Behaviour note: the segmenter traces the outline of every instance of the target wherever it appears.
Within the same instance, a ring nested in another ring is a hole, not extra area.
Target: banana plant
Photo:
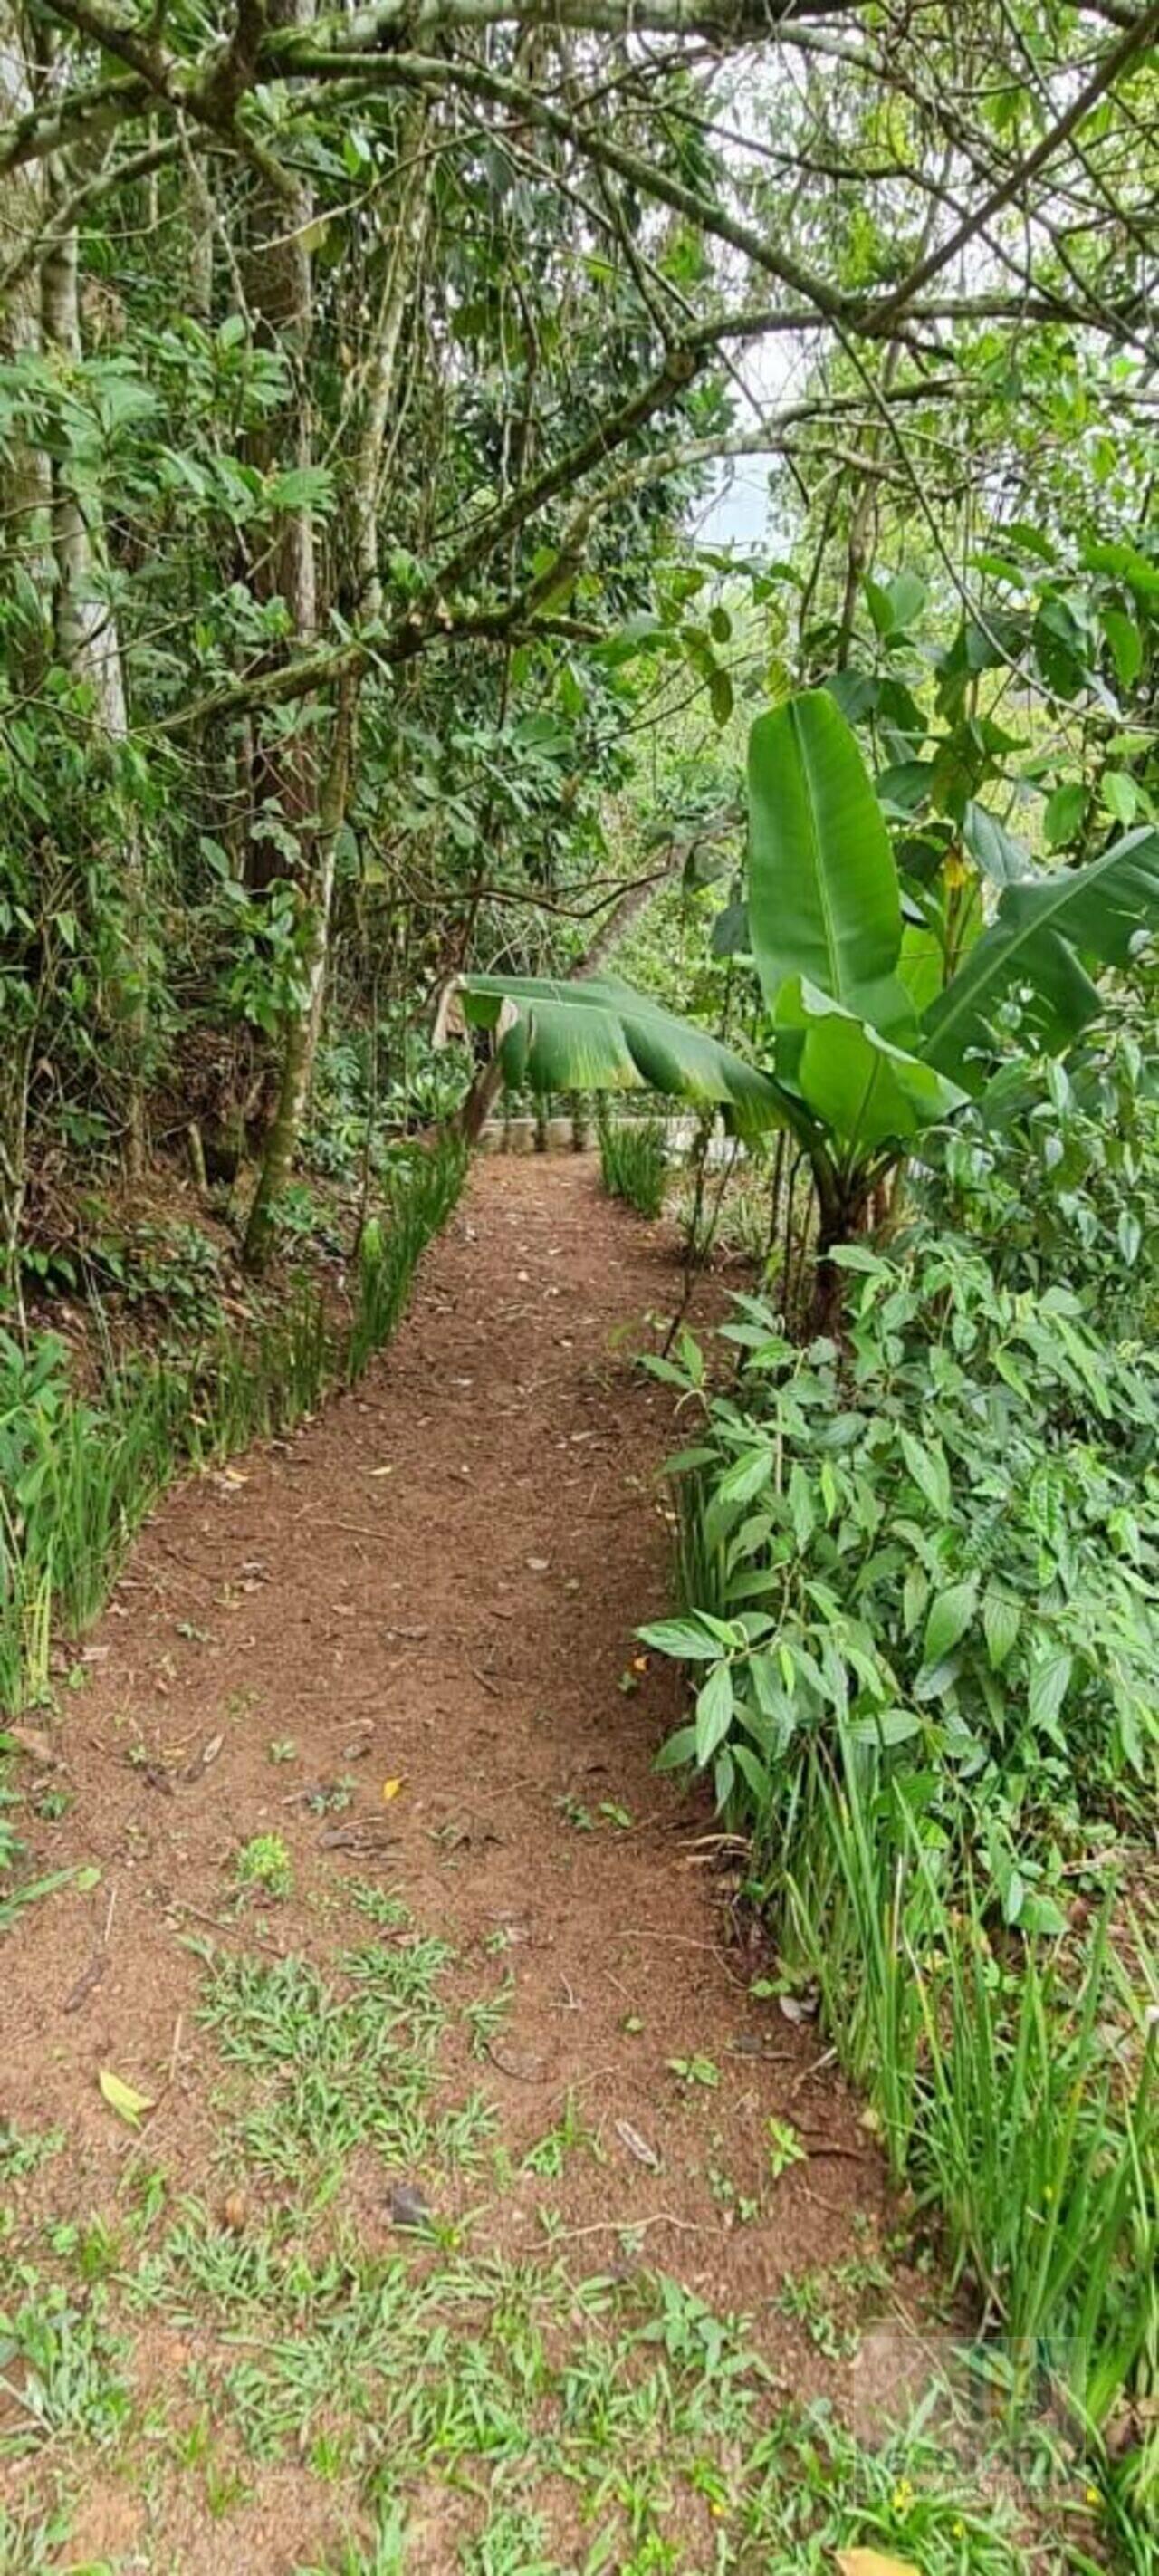
[[[614,978],[584,983],[467,973],[458,986],[466,1019],[491,1030],[508,1080],[540,1089],[616,1090],[643,1087],[700,1103],[718,1102],[739,1131],[780,1125],[790,1129],[810,1162],[819,1206],[820,1274],[832,1269],[824,1256],[861,1226],[873,1192],[924,1129],[953,1115],[984,1083],[992,1065],[994,1013],[1017,990],[1040,1045],[1061,1052],[1099,1007],[1092,967],[1124,968],[1159,917],[1159,830],[1130,830],[1089,863],[1011,882],[948,982],[929,1000],[928,940],[906,941],[898,872],[886,824],[854,735],[832,696],[823,689],[800,693],[752,724],[748,749],[747,937],[767,1011],[768,1061],[759,1067]]]

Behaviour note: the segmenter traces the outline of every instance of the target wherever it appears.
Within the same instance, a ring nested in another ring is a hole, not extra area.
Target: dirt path
[[[822,2066],[820,2040],[750,1995],[698,1843],[711,1818],[650,1764],[680,1699],[675,1675],[654,1665],[625,1690],[635,1624],[665,1606],[666,1542],[653,1477],[673,1434],[671,1397],[629,1367],[639,1317],[672,1304],[673,1260],[654,1234],[600,1197],[590,1162],[483,1162],[458,1215],[425,1262],[414,1314],[360,1388],[294,1439],[179,1491],[145,1531],[55,1732],[73,1805],[62,1821],[29,1826],[40,1866],[97,1863],[100,1886],[31,1907],[5,1945],[1,2113],[23,2133],[64,2132],[11,2190],[15,2256],[73,2298],[119,2406],[58,2399],[38,2459],[39,2492],[84,2490],[63,2555],[19,2561],[214,2575],[343,2565],[338,2539],[371,2505],[388,2535],[354,2570],[389,2568],[390,2514],[409,2525],[408,2569],[586,2566],[575,2531],[598,2512],[559,2429],[543,2430],[559,2387],[528,2378],[523,2438],[473,2437],[406,2450],[397,2381],[417,2384],[463,2300],[478,2325],[528,2272],[555,2284],[538,2331],[549,2377],[573,2333],[604,2355],[624,2408],[656,2343],[705,2385],[696,2302],[753,2320],[748,2346],[770,2373],[751,2423],[705,2425],[696,2437],[735,2485],[738,2449],[785,2392],[851,2394],[857,2308],[884,2291],[881,2178],[853,2105]],[[592,2566],[749,2565],[694,2534],[720,2516],[708,2471],[647,2505],[658,2556],[609,2555]],[[289,1896],[237,1895],[238,1852],[263,1836],[282,1837],[293,1874]],[[680,2321],[628,2326],[621,2306],[641,2269],[679,2283]],[[410,2323],[363,2387],[387,2281],[412,2281]],[[101,2097],[99,2072],[111,2068],[156,2103],[136,2137]],[[487,2552],[495,2513],[548,2517],[538,2539]],[[771,2178],[769,2118],[786,2122],[807,2156]],[[567,2285],[599,2276],[617,2322],[600,2317]],[[511,2367],[507,2328],[483,2370],[492,2383]],[[611,2479],[607,2511],[631,2536],[634,2515]],[[442,2378],[463,2394],[460,2342]]]

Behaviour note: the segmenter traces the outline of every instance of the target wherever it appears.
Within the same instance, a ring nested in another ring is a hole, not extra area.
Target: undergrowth
[[[405,1308],[418,1256],[454,1206],[466,1172],[462,1148],[451,1139],[412,1157],[404,1174],[388,1184],[385,1210],[363,1229],[353,1317],[345,1329],[331,1321],[322,1290],[303,1280],[292,1286],[282,1311],[253,1334],[218,1326],[184,1360],[144,1355],[109,1364],[99,1395],[91,1400],[72,1392],[66,1350],[58,1335],[44,1334],[27,1355],[10,1335],[0,1333],[0,1706],[11,1712],[48,1700],[51,1645],[55,1635],[77,1636],[98,1616],[135,1531],[167,1485],[184,1470],[201,1468],[262,1437],[284,1432],[315,1409],[329,1389],[355,1379],[394,1329]]]
[[[662,1213],[668,1178],[668,1162],[665,1125],[661,1120],[646,1118],[615,1118],[604,1115],[599,1118],[598,1133],[602,1184],[608,1193],[625,1201],[644,1217],[652,1220]]]
[[[1030,1279],[1010,1250],[992,1263],[975,1238],[922,1218],[891,1248],[839,1251],[847,1283],[843,1339],[793,1343],[768,1300],[744,1295],[723,1329],[735,1374],[714,1388],[705,1351],[686,1333],[673,1359],[651,1363],[678,1391],[694,1426],[673,1472],[680,1615],[643,1630],[647,1643],[688,1663],[697,1684],[693,1709],[660,1758],[706,1771],[729,1823],[751,1835],[750,1889],[777,1945],[780,1983],[814,1992],[838,2056],[862,2090],[894,2172],[977,2304],[985,2364],[1016,2411],[1048,2377],[1076,2419],[1131,2446],[1136,2520],[1155,2511],[1156,2443],[1144,2430],[1159,2378],[1159,2106],[1156,2099],[1155,1964],[1139,1903],[1159,1737],[1153,1684],[1159,1664],[1159,1394],[1152,1345],[1119,1293],[1113,1333],[1101,1326],[1102,1234],[1087,1277],[1075,1238],[1065,1284],[1037,1254]]]

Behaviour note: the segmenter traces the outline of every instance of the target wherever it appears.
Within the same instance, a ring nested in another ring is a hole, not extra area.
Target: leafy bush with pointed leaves
[[[704,1413],[704,1434],[676,1463],[686,1612],[645,1631],[650,1644],[694,1664],[699,1682],[694,1718],[671,1738],[663,1759],[709,1769],[720,1803],[773,1838],[805,1751],[840,1728],[925,1785],[923,1804],[966,1790],[985,1874],[996,1882],[1008,1921],[1061,1928],[1050,1887],[1082,1814],[1114,1797],[1140,1800],[1159,1751],[1153,1676],[1159,1665],[1159,1367],[1149,1349],[1101,1345],[1066,1287],[1021,1293],[998,1284],[976,1246],[923,1228],[888,1256],[851,1245],[836,1255],[850,1276],[849,1350],[843,1365],[831,1340],[795,1348],[764,1301],[745,1296],[722,1332],[743,1356],[733,1393],[706,1393],[703,1355],[687,1340],[679,1362],[654,1362]]]

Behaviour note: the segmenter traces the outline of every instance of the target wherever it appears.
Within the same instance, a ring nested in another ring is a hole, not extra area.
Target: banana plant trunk
[[[844,1175],[814,1160],[812,1167],[818,1207],[818,1226],[812,1280],[806,1315],[809,1332],[840,1338],[844,1311],[845,1273],[832,1257],[837,1247],[856,1238],[864,1230],[871,1203],[872,1187],[870,1175],[863,1170]]]

